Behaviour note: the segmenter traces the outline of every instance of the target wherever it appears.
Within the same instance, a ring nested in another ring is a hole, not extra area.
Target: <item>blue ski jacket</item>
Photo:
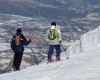
[[[24,49],[24,46],[29,44],[30,42],[31,41],[27,41],[25,37],[22,35],[24,34],[18,33],[17,32],[15,36],[13,36],[11,43],[11,48],[14,52],[19,53],[23,53]],[[15,37],[17,35],[21,35],[21,37],[20,44],[18,46],[15,41]]]

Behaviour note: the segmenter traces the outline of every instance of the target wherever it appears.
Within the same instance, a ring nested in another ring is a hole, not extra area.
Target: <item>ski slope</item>
[[[0,80],[100,80],[100,45],[91,50],[86,52],[71,56],[70,55],[70,59],[69,60],[65,60],[65,58],[63,58],[64,60],[60,62],[56,62],[48,64],[46,63],[41,64],[37,66],[32,66],[28,68],[18,71],[10,73],[8,73],[0,75]]]

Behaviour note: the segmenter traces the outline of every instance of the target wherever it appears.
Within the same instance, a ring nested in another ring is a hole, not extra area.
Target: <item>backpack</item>
[[[48,39],[53,40],[57,39],[58,37],[58,32],[54,29],[49,29],[48,38]]]
[[[16,35],[15,38],[15,43],[16,45],[20,45],[20,42],[22,38],[21,39],[21,35]]]

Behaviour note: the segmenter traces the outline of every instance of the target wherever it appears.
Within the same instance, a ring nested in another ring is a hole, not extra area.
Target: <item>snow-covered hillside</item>
[[[94,48],[94,49],[87,52],[81,53],[83,54],[78,54],[74,56],[71,56],[69,60],[65,60],[64,58],[64,60],[60,62],[47,64],[45,63],[41,64],[38,66],[32,66],[24,70],[24,69],[20,71],[10,73],[6,74],[4,74],[0,75],[0,80],[100,80],[100,63],[99,65],[100,59],[100,45]]]
[[[14,36],[15,32],[16,34],[16,29],[18,28],[22,28],[23,34],[25,35],[26,39],[27,39],[31,38],[32,40],[31,48],[32,47],[34,48],[34,52],[30,51],[32,50],[28,48],[29,46],[26,48],[25,46],[25,52],[24,52],[25,54],[23,55],[23,59],[22,63],[21,68],[24,68],[29,66],[35,63],[31,63],[33,62],[33,56],[34,54],[32,53],[38,53],[37,44],[36,46],[37,42],[40,47],[39,43],[40,44],[41,44],[39,40],[41,40],[41,39],[44,40],[41,37],[42,36],[41,31],[41,30],[46,27],[42,25],[44,25],[41,21],[38,25],[38,21],[37,18],[34,17],[34,18],[25,17],[16,15],[4,14],[0,14],[0,74],[3,73],[7,72],[7,69],[11,60],[13,57],[13,52],[11,50],[11,46],[10,44],[12,36]],[[44,56],[40,55],[41,54],[36,54],[39,58],[38,62],[39,61],[40,63],[43,58],[44,60]],[[40,39],[38,38],[40,37]],[[34,45],[33,43],[34,41]]]

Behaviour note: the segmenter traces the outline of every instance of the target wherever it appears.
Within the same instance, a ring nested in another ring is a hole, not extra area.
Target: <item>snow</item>
[[[8,43],[0,43],[0,51],[3,51],[11,49],[10,48],[10,44]]]
[[[80,54],[82,52],[87,51],[92,49],[100,43],[100,26],[97,26],[99,27],[93,30],[94,31],[90,31],[87,33],[82,35],[79,41],[77,41],[70,46],[67,51],[69,55],[78,54]]]
[[[1,61],[0,59],[0,64],[7,63],[11,62],[8,60],[10,59],[2,59]]]
[[[59,62],[49,63],[51,64],[44,63],[37,66],[32,66],[22,70],[10,73],[8,73],[0,75],[0,80],[100,80],[100,63],[99,65],[100,59],[100,52],[99,48],[100,50],[100,45],[98,46],[93,49],[89,51],[87,51],[83,53],[77,54],[73,56],[71,56],[69,60],[65,60],[67,59],[63,58],[62,57],[63,61]]]
[[[72,44],[68,49],[68,51],[70,58],[69,60],[66,60],[66,56],[63,52],[61,55],[62,61],[60,62],[56,62],[48,64],[45,62],[41,64],[29,67],[25,69],[23,69],[19,71],[8,73],[0,75],[0,80],[100,80],[99,73],[100,75],[100,63],[99,65],[100,59],[100,45],[98,46],[96,45],[100,44],[100,26],[94,30],[87,33],[83,35],[82,35],[80,40]],[[0,51],[5,50],[9,50],[10,45],[7,43],[0,43]],[[0,64],[7,62],[9,62],[8,59],[1,59],[0,62]],[[24,61],[23,61],[21,65],[21,67],[25,67],[26,65],[31,66]],[[25,53],[30,53],[31,51],[30,49],[26,48],[25,51]],[[13,24],[10,21],[6,24]],[[3,58],[3,55],[5,56],[5,54],[2,53],[2,54],[0,54]],[[25,55],[23,56],[28,57],[28,55]],[[3,34],[1,35],[5,35],[5,33],[1,33]],[[65,47],[68,44],[64,44]],[[2,28],[1,31],[2,32]],[[16,21],[16,18],[15,19]]]

